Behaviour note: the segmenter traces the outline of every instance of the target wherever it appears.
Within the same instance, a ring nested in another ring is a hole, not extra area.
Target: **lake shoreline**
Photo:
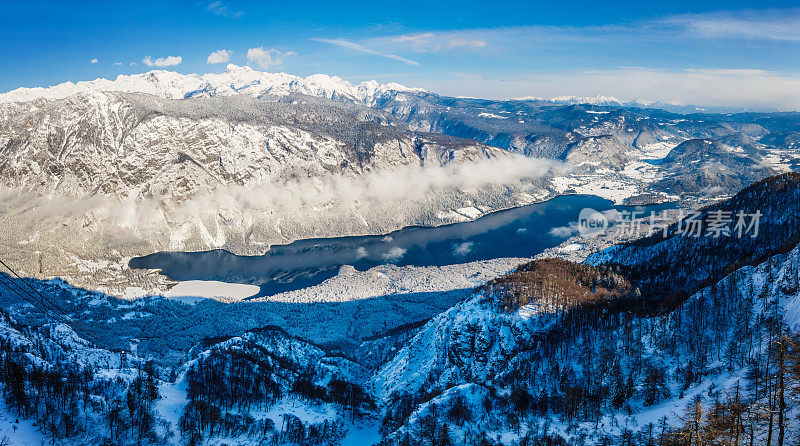
[[[156,270],[173,281],[206,280],[261,286],[261,292],[247,299],[263,297],[317,285],[337,275],[341,266],[350,265],[361,272],[382,264],[419,267],[441,266],[512,257],[533,257],[545,249],[558,245],[571,224],[577,221],[580,210],[586,207],[601,210],[633,208],[594,195],[569,194],[556,196],[544,201],[487,213],[471,221],[452,223],[436,226],[409,226],[384,234],[301,239],[285,245],[273,245],[265,254],[258,256],[241,256],[224,249],[201,251],[159,252],[130,259],[129,264],[130,269]],[[666,204],[657,204],[643,208],[660,208]]]

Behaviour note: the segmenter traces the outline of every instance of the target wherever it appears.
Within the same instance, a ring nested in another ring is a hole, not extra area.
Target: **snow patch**
[[[180,282],[170,289],[165,295],[165,297],[176,299],[197,297],[214,299],[215,298],[225,298],[237,300],[241,300],[250,297],[259,293],[260,288],[255,285],[229,283],[217,281],[191,280]]]

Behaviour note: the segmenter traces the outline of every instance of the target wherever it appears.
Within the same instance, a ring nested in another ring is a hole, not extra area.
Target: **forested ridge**
[[[374,409],[374,402],[361,386],[353,381],[350,372],[359,366],[341,358],[330,358],[318,347],[290,336],[273,326],[218,342],[196,352],[196,357],[179,369],[158,366],[153,360],[145,361],[133,354],[93,348],[65,325],[27,326],[19,324],[4,313],[0,315],[0,383],[5,404],[11,416],[31,420],[44,437],[55,443],[96,444],[198,444],[204,439],[216,437],[239,437],[266,444],[336,444],[346,433],[343,420],[353,420]],[[313,423],[286,412],[275,414],[283,422],[277,423],[270,417],[254,417],[251,412],[267,413],[281,398],[300,401],[313,405],[329,404],[343,415]],[[157,407],[173,383],[178,383],[182,397],[179,413],[171,414]]]
[[[390,444],[411,444],[422,439],[428,444],[442,444],[428,426],[432,417],[460,431],[455,437],[468,444],[509,443],[508,439],[492,437],[491,432],[516,431],[519,444],[626,444],[692,445],[715,444],[795,444],[799,442],[796,400],[800,392],[800,354],[795,309],[800,275],[797,242],[800,175],[788,174],[758,182],[729,200],[702,210],[703,215],[718,209],[763,212],[759,236],[722,239],[676,235],[674,225],[666,232],[597,254],[583,265],[552,259],[537,260],[483,286],[473,300],[460,305],[432,321],[400,356],[381,370],[377,383],[388,401],[383,427]],[[444,357],[413,351],[432,341],[435,349],[449,352]],[[463,396],[476,387],[484,390],[479,398]],[[409,384],[406,388],[388,383],[402,376]],[[412,368],[427,361],[434,364],[416,373]],[[457,414],[481,414],[481,422]]]

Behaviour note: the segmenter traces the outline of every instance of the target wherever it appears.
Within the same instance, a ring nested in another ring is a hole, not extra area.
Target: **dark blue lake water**
[[[351,265],[360,270],[388,263],[418,266],[437,266],[504,257],[530,257],[559,244],[568,236],[567,231],[556,231],[563,235],[553,235],[550,231],[577,222],[580,211],[585,207],[599,211],[632,209],[595,196],[581,195],[557,196],[549,201],[492,213],[472,221],[436,227],[408,227],[388,234],[375,236],[357,236],[300,240],[287,245],[273,246],[266,254],[259,256],[238,256],[223,250],[196,252],[160,252],[130,260],[130,268],[161,269],[166,276],[174,280],[214,280],[260,285],[259,297],[316,285],[336,275],[341,265]],[[648,211],[675,207],[671,203],[636,208]]]

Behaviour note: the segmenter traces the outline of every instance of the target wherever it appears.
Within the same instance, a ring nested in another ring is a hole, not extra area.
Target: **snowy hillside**
[[[274,444],[338,444],[349,435],[369,436],[371,420],[363,417],[375,409],[371,400],[354,381],[362,372],[359,365],[341,357],[331,357],[318,347],[294,338],[275,328],[266,328],[212,344],[191,353],[192,359],[178,369],[160,367],[133,354],[90,347],[67,326],[25,327],[3,314],[0,323],[0,355],[2,394],[0,413],[0,441],[9,445],[35,445],[50,441],[60,444],[193,444],[203,436],[255,445],[270,439]]]
[[[720,410],[730,410],[730,404],[743,404],[743,414],[755,415],[762,405],[775,404],[776,381],[782,372],[774,370],[775,338],[796,336],[800,251],[795,249],[755,267],[745,267],[691,296],[674,311],[651,318],[638,318],[626,313],[582,316],[579,309],[559,317],[559,312],[539,310],[531,304],[510,312],[500,310],[493,296],[482,294],[446,312],[429,323],[399,354],[379,371],[371,381],[379,400],[384,402],[384,431],[396,443],[432,440],[431,423],[447,427],[452,438],[468,438],[467,444],[480,444],[482,438],[525,441],[564,438],[568,444],[599,443],[627,437],[641,442],[651,437],[680,439],[692,426],[681,421],[688,409],[701,411],[704,424],[697,427],[705,437],[733,434],[736,424],[721,433],[710,425]],[[762,445],[769,433],[766,415],[760,421],[741,427],[740,435]],[[786,431],[797,429],[786,410]],[[773,434],[778,435],[776,419]]]
[[[489,284],[471,299],[457,305],[428,323],[398,354],[375,374],[370,382],[384,414],[383,431],[394,444],[422,442],[435,445],[442,431],[469,444],[482,444],[495,438],[503,442],[565,441],[569,444],[600,443],[616,440],[646,442],[649,437],[685,445],[693,435],[710,440],[736,435],[758,444],[796,430],[796,406],[789,401],[800,378],[793,369],[800,361],[796,348],[798,337],[797,307],[800,303],[800,251],[797,225],[784,223],[785,204],[797,204],[798,177],[780,176],[750,187],[721,206],[764,205],[766,236],[756,241],[754,262],[743,249],[719,248],[725,257],[708,258],[701,238],[679,237],[649,246],[647,240],[599,254],[591,267],[539,260]],[[714,271],[712,280],[687,281],[679,275],[684,266],[694,271]],[[652,265],[646,256],[627,251],[646,248],[666,260],[664,266]],[[620,277],[615,273],[623,263],[631,266]],[[725,419],[736,410],[740,419]],[[768,193],[775,198],[761,201]]]

